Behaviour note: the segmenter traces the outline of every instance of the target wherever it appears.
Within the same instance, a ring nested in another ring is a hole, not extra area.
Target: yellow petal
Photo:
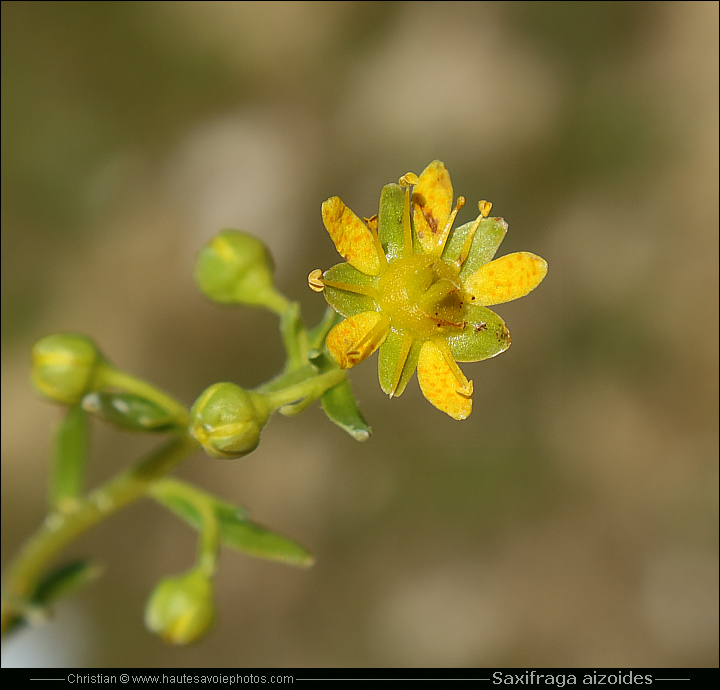
[[[428,254],[441,254],[449,229],[447,225],[452,210],[453,196],[453,191],[449,173],[442,162],[435,160],[422,173],[412,195],[413,217],[416,233],[424,252]]]
[[[355,213],[345,206],[339,197],[335,196],[322,203],[322,216],[324,224],[340,255],[354,267],[365,274],[375,276],[379,274],[381,265],[376,244],[369,228]]]
[[[452,358],[444,341],[440,344],[433,341],[427,341],[422,346],[419,358],[417,372],[419,382],[423,394],[430,403],[456,420],[466,419],[472,411],[472,402],[473,382],[467,380],[462,372]]]
[[[331,355],[342,369],[351,368],[371,355],[384,341],[389,331],[390,319],[383,312],[367,311],[355,315],[346,319],[332,328],[326,339],[326,345]]]
[[[548,267],[545,260],[533,254],[526,252],[518,252],[501,257],[480,267],[465,282],[466,295],[474,304],[485,306],[500,304],[525,296],[539,285],[547,273]]]

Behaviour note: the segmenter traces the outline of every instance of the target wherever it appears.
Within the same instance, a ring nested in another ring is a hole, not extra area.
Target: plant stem
[[[290,386],[274,391],[265,394],[273,408],[277,409],[305,398],[308,404],[318,398],[326,391],[346,379],[345,371],[338,369],[334,369],[329,372],[317,375]]]
[[[50,560],[75,538],[129,504],[144,496],[153,482],[175,469],[177,465],[198,449],[198,443],[189,436],[174,437],[164,445],[152,452],[133,467],[117,476],[85,497],[79,500],[72,511],[55,511],[49,514],[37,532],[27,541],[16,559],[9,568],[3,586],[2,629],[3,635],[14,618],[20,613],[14,602],[27,600],[33,593]]]

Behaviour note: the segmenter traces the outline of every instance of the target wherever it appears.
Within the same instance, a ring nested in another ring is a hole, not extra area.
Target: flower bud
[[[36,343],[32,351],[32,364],[31,379],[35,388],[39,393],[53,401],[65,404],[76,404],[93,387],[93,383],[98,371],[105,363],[104,357],[92,340],[80,334],[72,333],[60,333],[43,338]]]
[[[237,303],[261,306],[277,303],[278,299],[284,300],[275,290],[272,273],[274,269],[272,259],[266,247],[260,240],[249,234],[234,230],[222,230],[199,253],[195,268],[195,280],[202,292],[211,299],[220,303]]]
[[[195,641],[204,635],[212,626],[215,616],[214,595],[212,582],[196,569],[182,575],[163,579],[155,588],[147,603],[145,611],[145,623],[146,627],[163,638],[167,642],[175,644],[187,644]]]
[[[205,390],[196,401],[191,410],[191,423],[189,431],[210,456],[218,458],[237,458],[252,452],[258,445],[261,431],[269,416],[270,408],[263,396],[247,391],[232,383],[215,383]]]

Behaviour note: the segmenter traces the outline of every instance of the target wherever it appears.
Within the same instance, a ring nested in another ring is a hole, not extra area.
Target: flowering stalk
[[[324,294],[330,308],[316,327],[307,330],[298,306],[275,288],[271,255],[261,241],[241,231],[222,230],[199,252],[194,280],[203,293],[217,303],[265,308],[277,315],[287,360],[279,375],[250,391],[230,381],[213,384],[200,394],[190,410],[167,393],[113,366],[91,339],[77,333],[60,333],[42,339],[33,347],[32,383],[39,395],[68,408],[57,434],[49,490],[50,513],[8,568],[2,587],[2,634],[23,623],[38,622],[53,601],[95,578],[99,569],[85,561],[71,563],[49,572],[48,565],[73,539],[140,498],[149,496],[199,532],[197,562],[185,573],[161,579],[149,598],[145,611],[146,626],[170,643],[187,644],[205,635],[215,621],[214,578],[221,544],[255,556],[307,568],[314,560],[300,545],[251,521],[245,509],[168,476],[184,460],[201,448],[212,458],[234,459],[247,455],[259,445],[262,430],[273,412],[294,416],[319,399],[328,418],[358,441],[367,440],[371,432],[353,397],[345,372],[379,349],[379,377],[382,389],[392,397],[400,396],[416,370],[422,392],[433,405],[458,420],[471,413],[473,386],[456,363],[488,359],[510,347],[510,335],[501,317],[485,307],[525,296],[545,278],[547,263],[525,251],[492,260],[508,226],[501,218],[489,218],[491,203],[481,200],[476,220],[453,230],[454,219],[466,200],[460,196],[454,205],[449,175],[443,163],[434,160],[419,177],[410,172],[382,190],[379,214],[362,221],[335,196],[322,205],[323,222],[345,263],[309,274],[309,287]],[[124,431],[171,434],[171,438],[140,461],[90,493],[83,493],[90,414]]]

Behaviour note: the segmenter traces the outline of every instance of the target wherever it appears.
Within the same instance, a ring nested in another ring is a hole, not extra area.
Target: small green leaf
[[[403,214],[404,208],[404,190],[397,184],[389,184],[384,186],[381,193],[378,220],[378,233],[380,241],[386,253],[387,260],[391,262],[401,257],[403,252],[404,240]]]
[[[460,276],[462,282],[479,267],[491,261],[507,233],[508,225],[502,218],[484,218],[480,223],[473,239],[469,253],[461,269]],[[474,221],[456,228],[451,232],[442,255],[446,261],[454,261],[458,259],[463,248],[467,233],[473,225]]]
[[[461,362],[477,362],[493,357],[505,351],[511,344],[510,334],[502,318],[494,312],[486,308],[472,305],[466,305],[464,314],[469,321],[462,331],[447,337],[447,342],[456,361]]]
[[[340,314],[347,317],[366,311],[375,311],[377,306],[374,300],[369,296],[356,293],[326,285],[324,289],[324,295],[328,304]],[[323,275],[325,280],[374,288],[377,284],[377,278],[362,273],[347,263],[342,263],[329,268]]]
[[[314,560],[311,554],[302,547],[285,537],[270,531],[250,521],[247,513],[244,509],[223,501],[208,493],[204,492],[189,484],[173,479],[166,479],[156,483],[151,491],[154,498],[196,529],[200,529],[202,525],[202,518],[194,503],[200,499],[211,504],[220,524],[221,538],[225,544],[247,554],[261,558],[283,562],[292,565],[304,567],[311,566]],[[192,492],[192,499],[187,495]]]
[[[101,568],[88,560],[78,560],[57,568],[49,573],[40,581],[31,598],[32,602],[40,606],[46,606],[57,600],[78,590],[99,577],[102,572]]]
[[[177,420],[173,412],[164,408],[157,403],[135,394],[131,393],[108,391],[92,392],[85,396],[82,403],[83,409],[122,429],[139,432],[163,432],[171,430],[177,427]]]
[[[401,348],[404,337],[402,333],[391,328],[386,340],[380,347],[378,361],[378,368],[379,380],[382,390],[387,394],[391,393],[401,352]],[[399,397],[403,392],[414,373],[417,367],[422,341],[416,339],[411,346],[400,377],[394,396]]]
[[[261,558],[282,562],[291,565],[303,567],[310,567],[314,562],[314,557],[302,547],[282,535],[270,531],[250,521],[235,521],[221,518],[221,532],[224,543],[244,553]]]
[[[323,409],[330,420],[349,434],[357,441],[366,441],[370,436],[371,430],[361,413],[353,394],[348,379],[330,389],[322,395],[321,404]],[[322,353],[312,360],[322,373],[338,366],[335,363],[327,353]]]
[[[52,475],[50,481],[49,499],[52,507],[62,510],[64,506],[80,497],[83,491],[85,472],[88,450],[88,430],[87,415],[79,405],[73,405],[68,410],[65,416],[59,425],[56,434]]]

